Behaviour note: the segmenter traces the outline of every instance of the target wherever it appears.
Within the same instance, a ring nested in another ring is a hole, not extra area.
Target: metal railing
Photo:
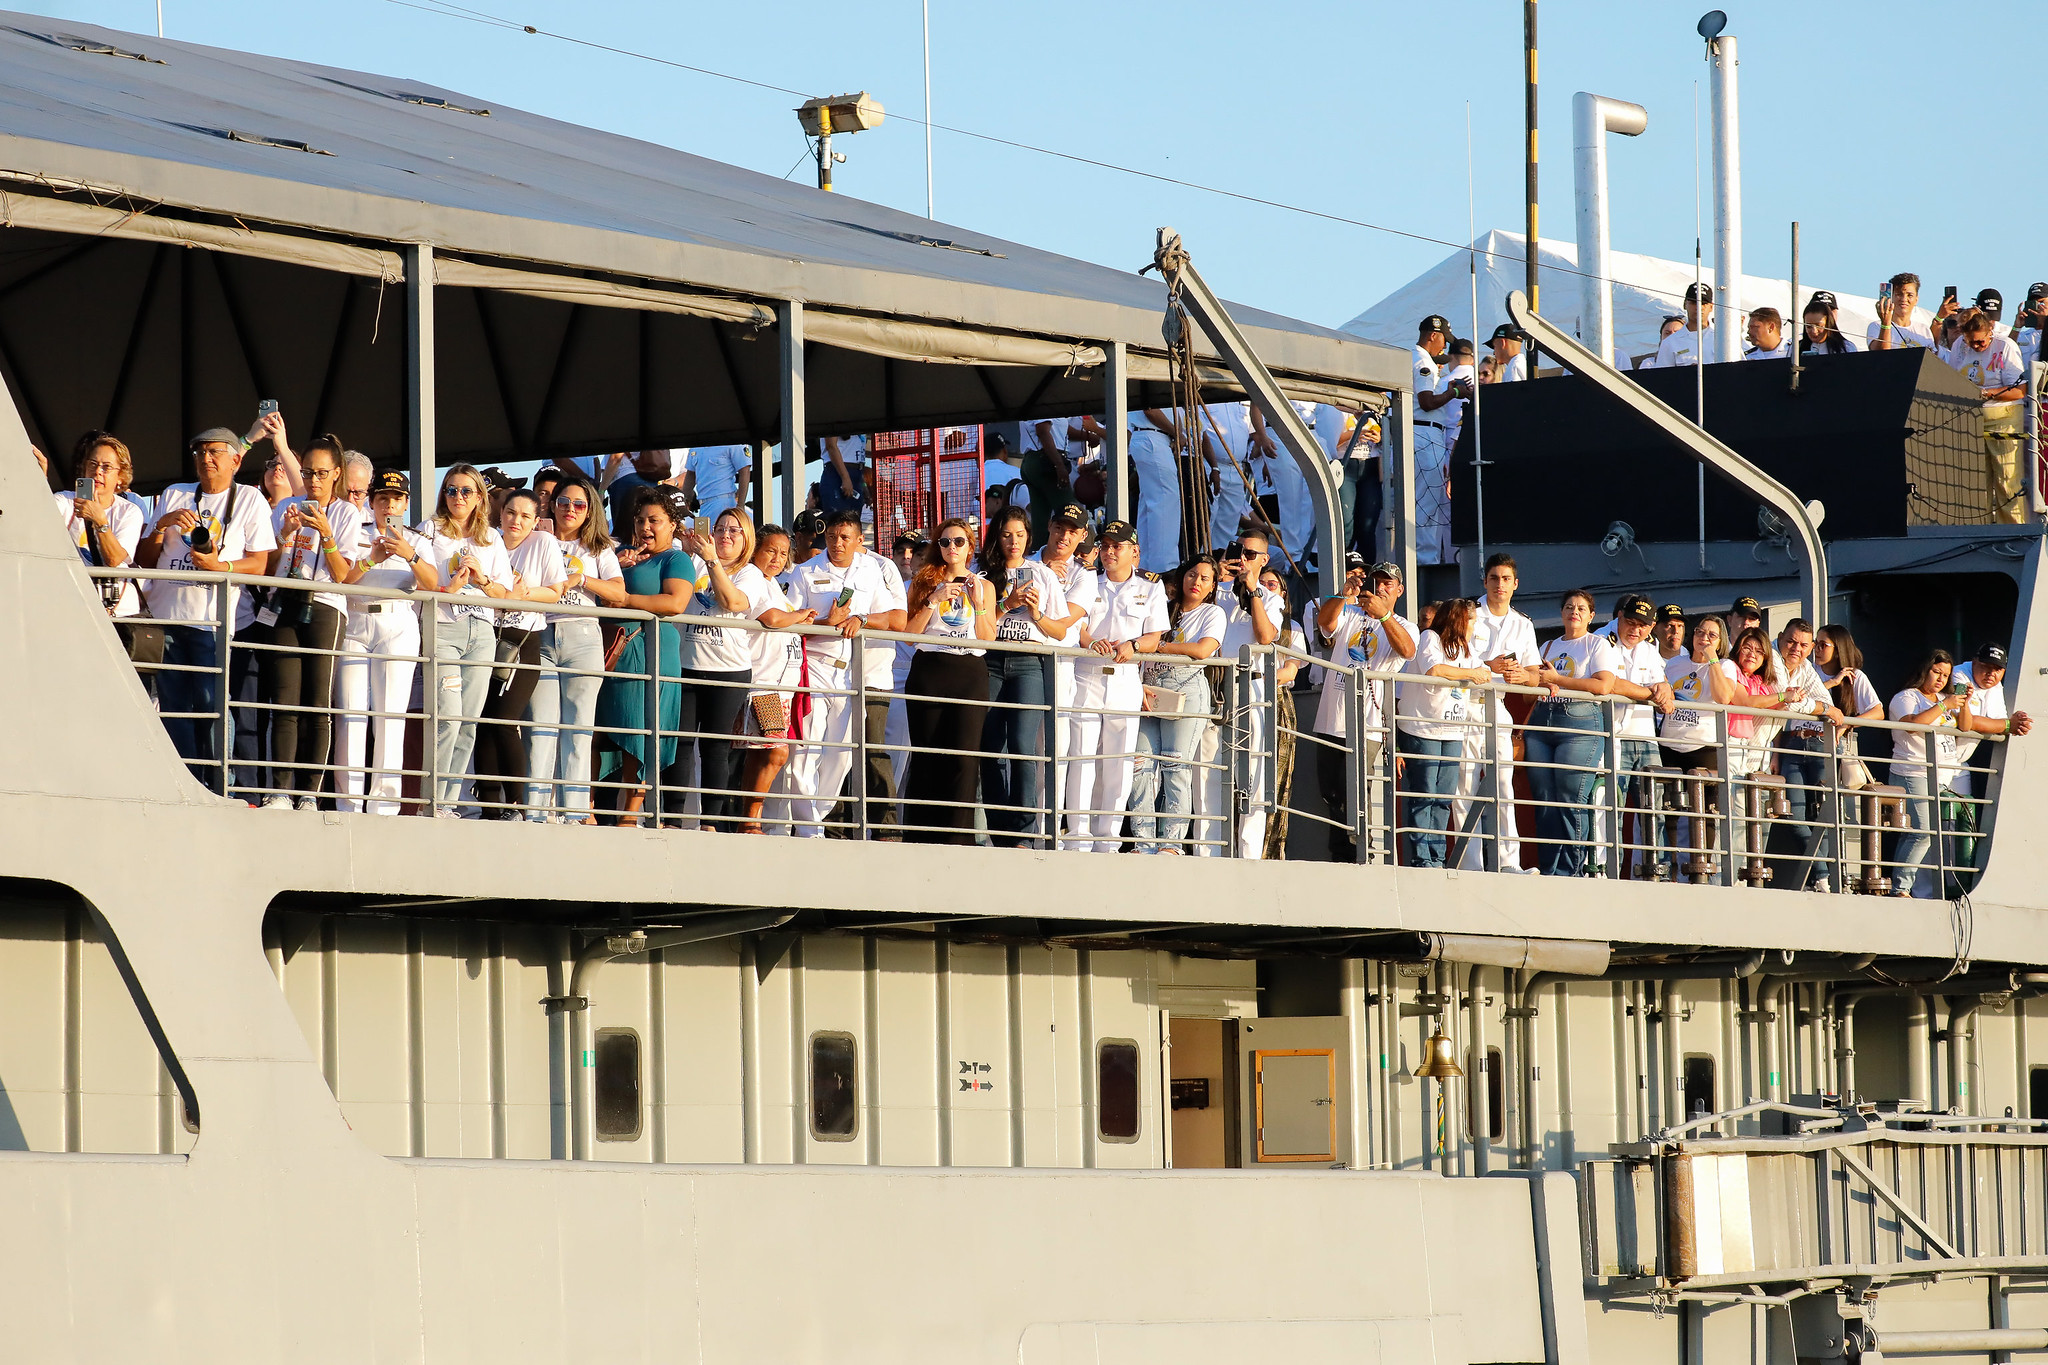
[[[776,631],[739,617],[657,617],[647,611],[532,603],[509,608],[475,595],[318,583],[316,593],[348,598],[360,624],[374,607],[418,620],[417,647],[376,650],[343,630],[332,646],[279,641],[272,628],[235,630],[221,572],[92,568],[95,579],[187,580],[211,589],[206,620],[145,623],[202,636],[213,646],[142,668],[196,778],[224,796],[362,810],[788,833],[1096,849],[1137,846],[1146,819],[1166,827],[1142,842],[1161,851],[1260,858],[1270,818],[1287,818],[1290,857],[1880,893],[1952,895],[1972,885],[1990,837],[2003,737],[1987,734],[1969,763],[1942,762],[1933,743],[1912,763],[1856,751],[1860,732],[1940,733],[1896,721],[1821,722],[1819,744],[1786,737],[1787,712],[1684,702],[1711,722],[1713,739],[1682,755],[1641,731],[1648,703],[1380,672],[1267,645],[1206,661],[1212,709],[1183,715],[1077,702],[1070,670],[1107,662],[1091,650],[1004,641],[967,641],[987,657],[1036,656],[1035,698],[934,696],[859,686],[875,645],[909,647],[932,638],[869,630],[847,638],[844,667],[827,666],[823,648],[841,632],[814,625]],[[641,635],[639,669],[530,661],[496,628],[488,654],[457,655],[476,628],[443,621],[435,605],[492,615],[517,610]],[[775,684],[681,672],[671,648],[689,626],[803,637],[807,678]],[[773,692],[806,717],[788,738],[680,722],[684,692],[698,709],[747,717],[752,694]],[[908,707],[968,707],[985,718],[980,745],[913,745],[903,735]],[[341,687],[305,695],[308,660],[341,669],[386,666],[384,706],[342,706]],[[1432,727],[1455,738],[1418,746],[1414,699],[1447,687],[1464,703]],[[554,685],[555,716],[500,710],[525,674]],[[289,755],[265,750],[286,716],[290,733],[312,721],[316,738]],[[1279,675],[1291,664],[1321,687],[1293,683],[1301,714],[1287,724]],[[306,592],[305,580],[232,575],[234,588]],[[1495,699],[1521,695],[1538,701],[1526,722],[1511,722]],[[933,772],[975,792],[973,799],[937,794]],[[302,694],[282,696],[283,664],[295,663]],[[532,767],[535,738],[557,757],[548,773]],[[488,749],[514,763],[470,761],[483,735]],[[1193,666],[1184,656],[1138,656],[1149,665]],[[1283,784],[1280,757],[1291,748],[1297,771]],[[578,712],[567,714],[570,685],[582,681]],[[707,705],[738,690],[738,707]],[[1150,809],[1121,795],[1150,792]],[[1105,750],[1098,736],[1130,732]]]

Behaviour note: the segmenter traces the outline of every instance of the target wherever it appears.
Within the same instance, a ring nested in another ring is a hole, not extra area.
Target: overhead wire
[[[1470,242],[1459,242],[1220,186],[1213,185],[953,125],[894,113],[889,116],[900,122],[1224,198],[1484,257],[1491,263],[1499,258],[1520,264],[1523,254],[1508,255]],[[812,97],[806,91],[527,24],[447,0],[385,0],[392,4],[440,16],[549,39],[803,99]],[[1675,299],[1683,298],[1681,292],[1594,274],[1567,265],[1546,263],[1542,269],[1559,275],[1594,279],[1607,284],[1627,283],[1645,293]]]

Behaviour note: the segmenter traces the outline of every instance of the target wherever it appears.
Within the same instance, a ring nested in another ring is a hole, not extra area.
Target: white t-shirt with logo
[[[1981,352],[1973,348],[1966,337],[1960,337],[1943,355],[1944,359],[1973,385],[1980,388],[1998,388],[2021,384],[2024,379],[2023,363],[2018,346],[2006,337],[1994,336]]]
[[[1624,681],[1649,689],[1667,681],[1666,663],[1653,641],[1646,637],[1632,647],[1612,646],[1615,676]],[[1622,712],[1618,729],[1623,738],[1651,741],[1657,738],[1656,713],[1649,701],[1629,703]]]
[[[1394,649],[1386,626],[1365,616],[1355,604],[1345,603],[1323,656],[1332,662],[1379,672],[1397,672],[1405,668],[1406,662]],[[1334,672],[1326,673],[1313,729],[1318,733],[1339,738],[1347,737],[1348,676]],[[1376,730],[1382,723],[1380,696],[1385,684],[1368,679],[1365,704],[1365,723]],[[1411,641],[1419,639],[1417,628],[1408,618],[1395,614],[1389,620],[1400,624]]]
[[[367,563],[375,550],[370,518],[366,516],[358,540],[359,552],[358,561],[367,564],[357,582],[362,586],[390,589],[411,590],[417,583],[411,564],[401,556],[391,555],[376,563]],[[395,607],[406,607],[408,615],[416,615],[416,611],[407,604],[381,599],[351,596],[349,602],[351,628],[366,628],[372,617],[365,609],[372,604],[381,605],[388,611]],[[431,546],[425,537],[414,531],[401,527],[397,534],[413,553],[431,561]]]
[[[1037,560],[1027,560],[1009,572],[1007,584],[996,603],[998,612],[1010,595],[1026,584],[1036,585],[1039,595],[1037,614],[1042,617],[1058,617],[1068,614],[1066,597],[1058,575]],[[998,622],[997,639],[1005,641],[1028,641],[1055,645],[1061,641],[1043,633],[1033,621],[1031,611],[1021,606],[1002,614]]]
[[[1895,322],[1890,326],[1888,334],[1891,348],[1895,349],[1913,347],[1932,350],[1938,350],[1930,329],[1911,323],[1904,325]],[[1884,328],[1881,323],[1873,322],[1868,325],[1866,333],[1866,345],[1873,345]]]
[[[568,576],[560,541],[551,535],[536,529],[528,534],[518,547],[507,550],[508,563],[526,588],[554,587],[566,582]],[[502,629],[534,631],[543,629],[547,622],[546,614],[533,610],[505,610],[500,613],[499,624]]]
[[[312,500],[302,498],[283,501],[272,511],[272,529],[280,553],[275,576],[305,579],[312,582],[334,583],[318,530],[309,524],[301,524],[288,541],[283,528],[290,510]],[[347,556],[348,548],[360,544],[365,517],[361,509],[341,498],[322,508],[334,533],[333,541]],[[338,612],[347,612],[349,600],[346,594],[316,592],[311,599]],[[263,623],[273,624],[277,618],[272,612]]]
[[[798,685],[803,668],[804,637],[792,632],[762,631],[748,634],[750,664],[755,691],[791,690]],[[750,612],[755,620],[766,610],[784,611],[801,610],[788,597],[779,578],[771,580],[755,568],[751,577],[734,576],[734,583],[748,594]]]
[[[750,672],[754,663],[749,631],[692,621],[680,624],[682,637],[680,657],[682,667],[690,670],[712,672]],[[731,612],[721,604],[714,582],[709,582],[695,593],[686,610],[688,616],[753,619],[759,615],[755,594],[740,583],[741,575],[764,577],[750,562],[728,573],[733,585],[748,598],[747,608]]]
[[[1620,669],[1614,644],[1607,636],[1588,634],[1573,640],[1557,637],[1543,647],[1542,661],[1564,678],[1585,679],[1602,672],[1619,675]],[[1584,693],[1568,696],[1561,693],[1558,700],[1588,700]]]
[[[610,581],[623,579],[623,567],[619,564],[616,546],[608,546],[593,555],[579,540],[562,540],[557,537],[566,576],[572,578],[580,575],[586,580]],[[596,597],[583,586],[564,590],[559,600],[562,605],[588,607],[600,605]],[[548,614],[550,624],[564,620],[593,618],[572,618],[563,614]]]
[[[1432,679],[1428,684],[1401,683],[1397,703],[1397,728],[1418,738],[1434,740],[1462,740],[1471,730],[1465,722],[1480,710],[1477,695],[1469,684],[1454,684],[1444,679]],[[1414,657],[1405,663],[1406,672],[1426,676],[1429,669],[1441,665],[1460,668],[1475,668],[1481,666],[1468,646],[1455,655],[1448,655],[1436,631],[1422,632]]]
[[[933,607],[922,634],[930,641],[920,640],[914,651],[962,655],[985,655],[987,650],[962,643],[975,638],[974,588],[981,580],[978,575],[970,575],[968,579],[936,585],[929,603]]]
[[[1904,771],[1926,771],[1928,737],[1935,743],[1934,760],[1940,785],[1947,788],[1955,781],[1961,765],[1960,740],[1955,714],[1952,710],[1938,724],[1913,726],[1893,731],[1893,781],[1897,781]],[[1931,700],[1916,688],[1906,688],[1894,695],[1887,708],[1887,718],[1894,721],[1905,721],[1932,708],[1939,699]]]
[[[153,524],[178,511],[195,508],[215,535],[215,555],[230,564],[253,553],[277,548],[270,508],[259,489],[236,483],[217,493],[199,494],[196,484],[171,484],[158,497]],[[152,616],[160,620],[205,623],[215,618],[211,585],[153,580],[143,590]],[[166,570],[195,569],[188,540],[182,533],[166,533],[157,567]],[[230,585],[230,618],[238,621],[242,592]]]
[[[121,498],[115,498],[108,507],[108,527],[132,564],[144,525],[144,517],[133,505]],[[57,511],[65,521],[68,535],[83,561],[90,566],[96,563],[89,536],[96,538],[94,527],[74,511],[74,492],[54,494]],[[122,585],[113,616],[117,619],[135,616],[139,613],[141,600],[135,580],[128,580]]]
[[[487,541],[479,543],[466,537],[451,537],[441,533],[438,522],[430,519],[415,528],[426,542],[428,554],[443,584],[451,577],[457,558],[465,553],[472,556],[484,577],[510,591],[513,569],[502,538],[493,531]],[[481,585],[473,581],[461,590],[461,595],[476,601],[437,605],[437,623],[451,625],[460,620],[479,618],[488,623],[495,623],[496,611]]]
[[[1661,737],[1663,745],[1677,752],[1690,752],[1718,743],[1718,722],[1714,713],[1696,709],[1687,703],[1713,703],[1713,692],[1708,675],[1718,670],[1731,684],[1739,682],[1736,664],[1729,660],[1713,660],[1699,664],[1694,663],[1689,653],[1682,653],[1666,663],[1666,680],[1672,687],[1678,708],[1662,720]]]

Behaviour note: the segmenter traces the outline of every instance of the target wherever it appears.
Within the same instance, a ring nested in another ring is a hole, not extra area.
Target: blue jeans
[[[1796,736],[1787,734],[1777,740],[1779,773],[1784,777],[1791,818],[1797,822],[1790,830],[1797,842],[1797,857],[1774,861],[1772,885],[1780,889],[1802,890],[1827,856],[1828,832],[1832,824],[1832,801],[1828,787],[1830,763],[1826,738],[1819,736]]]
[[[1410,866],[1437,868],[1445,866],[1447,847],[1445,835],[1451,807],[1450,796],[1456,791],[1459,767],[1456,760],[1463,750],[1463,739],[1436,740],[1419,737],[1396,729],[1397,748],[1404,757],[1400,789],[1411,794],[1408,803],[1408,823],[1417,828],[1403,835],[1406,861]]]
[[[218,676],[213,672],[198,673],[166,670],[157,674],[159,705],[164,714],[163,724],[180,756],[186,760],[194,778],[214,790],[221,790],[220,773],[214,763],[218,755]],[[217,638],[212,626],[166,624],[164,664],[217,669],[219,661]]]
[[[981,760],[982,797],[993,843],[1002,847],[1022,847],[1028,840],[1014,836],[1035,834],[1040,824],[1035,810],[1042,787],[1044,710],[990,708],[984,723],[982,747],[989,756]],[[1037,655],[994,650],[988,654],[989,700],[1042,709],[1047,702],[1044,661]]]
[[[458,801],[476,737],[476,720],[482,714],[496,658],[496,632],[488,618],[466,614],[451,622],[437,622],[434,677],[438,689],[439,719],[436,727],[435,754],[439,778],[437,786],[439,804],[450,808]]]
[[[529,704],[534,727],[530,733],[527,803],[536,814],[557,806],[562,812],[589,812],[591,804],[592,725],[603,680],[604,646],[599,621],[588,618],[565,618],[547,626],[540,649],[543,666]],[[584,673],[562,673],[563,669],[588,671]]]
[[[1174,665],[1149,685],[1178,693],[1185,699],[1179,715],[1145,713],[1140,720],[1129,809],[1132,835],[1137,852],[1156,853],[1162,844],[1180,844],[1187,835],[1194,772],[1190,766],[1208,724],[1211,700],[1206,673],[1199,667],[1183,668]]]
[[[1929,798],[1929,773],[1925,764],[1897,762],[1890,767],[1891,782],[1907,793],[1905,807],[1911,829],[1899,836],[1895,847],[1894,862],[1899,865],[1891,869],[1892,894],[1903,896],[1914,894],[1923,862],[1931,846],[1935,815],[1935,802]]]
[[[1532,711],[1525,734],[1525,755],[1533,796],[1537,803],[1538,869],[1544,875],[1576,876],[1582,873],[1592,832],[1590,798],[1605,744],[1604,723],[1597,703],[1551,699],[1540,702]]]

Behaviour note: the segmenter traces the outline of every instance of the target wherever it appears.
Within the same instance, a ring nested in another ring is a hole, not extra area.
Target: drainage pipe
[[[1972,1099],[1971,1082],[1967,1068],[1973,1063],[1975,1034],[1974,1016],[1982,1005],[1982,996],[1947,996],[1950,1009],[1947,1033],[1947,1052],[1949,1076],[1949,1105],[1957,1113],[1967,1112]],[[1967,1023],[1969,1027],[1968,1041],[1972,1046],[1966,1047],[1963,1026]]]
[[[1483,967],[1475,963],[1469,970],[1467,980],[1467,1040],[1470,1051],[1470,1063],[1467,1074],[1468,1113],[1472,1136],[1473,1157],[1470,1174],[1482,1177],[1488,1173],[1492,1124],[1490,1070],[1486,1046],[1481,974]]]
[[[598,966],[615,958],[644,955],[662,949],[773,929],[789,922],[797,912],[792,909],[772,909],[703,916],[689,924],[650,934],[640,930],[596,939],[577,955],[566,994],[554,994],[542,1002],[549,1012],[566,1011],[570,1020],[569,1092],[571,1115],[571,1157],[578,1160],[590,1159],[594,1122],[594,1069],[583,1060],[590,1045],[588,988]],[[550,967],[550,989],[560,980],[558,972]]]
[[[1832,967],[1780,974],[1759,975],[1755,1011],[1760,1034],[1764,1076],[1763,1099],[1781,1099],[1784,1085],[1781,1068],[1781,1039],[1778,1024],[1778,1008],[1785,985],[1798,982],[1831,982],[1861,972],[1875,961],[1875,953],[1842,959]]]
[[[1519,1079],[1522,1099],[1520,1144],[1523,1167],[1535,1168],[1538,1125],[1535,1067],[1535,1001],[1539,991],[1573,977],[1559,972],[1537,972],[1526,981],[1516,1012],[1523,1041]],[[1691,963],[1641,967],[1627,966],[1613,967],[1597,978],[1577,978],[1610,981],[1663,982],[1699,980],[1745,979],[1755,975],[1763,965],[1767,953],[1760,948],[1742,956],[1701,959]]]

